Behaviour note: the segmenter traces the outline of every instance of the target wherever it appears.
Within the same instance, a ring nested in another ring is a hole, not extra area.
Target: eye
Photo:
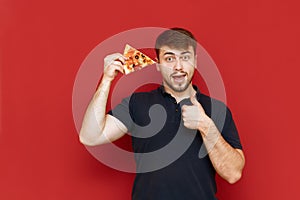
[[[169,56],[164,59],[168,62],[173,62],[174,61],[174,57],[170,56]]]
[[[181,57],[183,61],[187,61],[191,58],[190,57],[189,55],[185,55]]]

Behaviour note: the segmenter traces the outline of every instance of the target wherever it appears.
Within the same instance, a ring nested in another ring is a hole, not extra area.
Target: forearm
[[[206,131],[202,131],[201,133],[203,140],[208,152],[209,157],[216,171],[219,175],[230,183],[234,183],[241,178],[242,172],[245,162],[244,156],[241,150],[235,149],[227,143],[218,130],[212,120],[209,127]]]
[[[88,145],[92,145],[96,144],[102,133],[105,126],[106,110],[106,106],[109,92],[111,85],[111,80],[107,80],[106,78],[102,78],[101,82],[94,95],[91,101],[90,102],[85,114],[80,132],[80,141],[84,144]]]

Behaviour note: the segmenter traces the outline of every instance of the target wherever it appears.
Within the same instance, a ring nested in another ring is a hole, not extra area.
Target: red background
[[[97,44],[115,34],[129,29],[148,26],[165,27],[181,26],[190,29],[196,36],[201,44],[209,53],[219,68],[225,84],[228,104],[232,111],[239,130],[247,161],[242,180],[234,185],[229,185],[218,178],[219,191],[218,196],[222,199],[264,200],[269,199],[297,199],[300,177],[298,173],[299,165],[298,145],[300,137],[297,128],[299,116],[298,73],[299,62],[298,55],[300,43],[299,12],[298,0],[261,0],[241,1],[237,0],[217,1],[188,0],[175,2],[157,1],[146,2],[136,1],[76,1],[0,0],[0,88],[0,107],[1,111],[0,130],[0,199],[129,199],[134,176],[108,168],[99,162],[88,153],[84,146],[79,143],[72,116],[72,90],[77,71],[85,57]]]

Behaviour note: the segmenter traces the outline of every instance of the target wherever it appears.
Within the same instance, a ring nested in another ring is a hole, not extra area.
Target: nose
[[[182,70],[182,64],[180,59],[176,59],[176,62],[174,68],[177,72],[178,71]]]

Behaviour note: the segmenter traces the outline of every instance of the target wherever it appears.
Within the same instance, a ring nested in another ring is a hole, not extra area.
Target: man
[[[154,91],[133,94],[130,98],[125,99],[110,112],[106,114],[106,104],[111,84],[118,72],[123,73],[123,65],[125,58],[119,53],[106,56],[104,74],[102,80],[86,112],[80,133],[80,141],[86,145],[98,145],[114,141],[121,137],[129,131],[132,135],[133,150],[136,154],[137,172],[132,193],[132,199],[151,199],[155,200],[178,199],[216,199],[215,172],[230,183],[234,183],[240,179],[245,161],[244,156],[237,131],[229,109],[224,104],[201,93],[196,86],[192,85],[192,77],[197,66],[196,57],[196,49],[197,43],[193,35],[187,30],[180,28],[174,28],[161,33],[156,41],[157,69],[161,73],[163,80],[162,85]],[[164,123],[158,133],[150,133],[154,126],[148,130],[142,129],[152,123],[152,119],[165,115]],[[157,151],[172,143],[171,151],[161,156],[156,155],[148,159],[149,153]],[[166,164],[160,164],[174,156],[177,158]],[[161,106],[162,110],[152,109],[155,104]],[[149,117],[149,113],[154,110],[154,117]],[[182,146],[178,138],[185,144]],[[200,150],[204,147],[205,151]],[[176,152],[184,150],[184,152]]]

